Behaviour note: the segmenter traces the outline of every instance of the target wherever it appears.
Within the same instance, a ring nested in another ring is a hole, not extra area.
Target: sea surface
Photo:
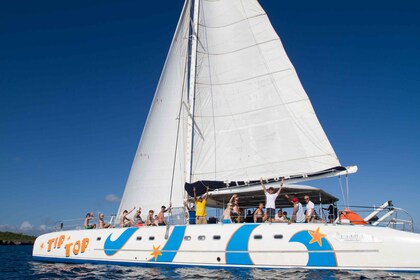
[[[169,279],[259,279],[263,280],[274,279],[420,279],[420,274],[408,273],[396,273],[377,271],[327,271],[307,270],[285,269],[272,270],[252,269],[231,269],[227,270],[223,269],[187,268],[157,268],[129,267],[113,265],[73,264],[63,264],[36,262],[32,260],[32,246],[0,246],[0,279]]]

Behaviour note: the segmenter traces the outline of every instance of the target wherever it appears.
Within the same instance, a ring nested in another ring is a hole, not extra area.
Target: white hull
[[[175,266],[236,267],[287,268],[328,269],[410,271],[420,271],[420,235],[381,227],[348,225],[300,224],[289,225],[277,223],[266,224],[228,224],[196,225],[161,227],[147,227],[116,229],[82,230],[57,232],[42,235],[36,239],[33,251],[33,259],[41,261],[84,263],[102,263],[145,266],[170,265]]]

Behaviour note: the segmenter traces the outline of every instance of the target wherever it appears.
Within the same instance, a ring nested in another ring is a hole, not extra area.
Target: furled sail
[[[192,182],[202,180],[231,181],[242,181],[316,172],[340,165],[335,153],[326,136],[316,116],[311,104],[283,47],[266,14],[257,0],[201,0],[199,14],[196,86],[195,91],[195,124],[199,133],[195,133],[192,157]]]
[[[185,127],[183,123],[185,111],[181,106],[186,94],[188,76],[187,74],[190,14],[190,2],[186,1],[166,60],[153,101],[134,160],[118,212],[117,219],[119,219],[124,210],[131,210],[134,206],[142,208],[144,217],[149,210],[159,211],[162,204],[167,205],[171,201],[174,208],[184,208],[184,192],[183,188],[185,180],[184,169],[184,150]]]

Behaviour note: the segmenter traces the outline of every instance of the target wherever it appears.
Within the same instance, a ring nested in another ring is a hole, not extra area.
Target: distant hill
[[[0,232],[0,245],[22,245],[33,244],[36,238],[37,237],[22,234],[18,233],[8,232]]]

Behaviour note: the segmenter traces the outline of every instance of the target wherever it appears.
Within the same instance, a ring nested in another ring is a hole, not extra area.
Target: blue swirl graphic
[[[107,256],[111,256],[117,253],[126,243],[138,228],[129,228],[123,232],[116,240],[112,241],[111,240],[112,233],[109,235],[104,244],[104,251]]]

